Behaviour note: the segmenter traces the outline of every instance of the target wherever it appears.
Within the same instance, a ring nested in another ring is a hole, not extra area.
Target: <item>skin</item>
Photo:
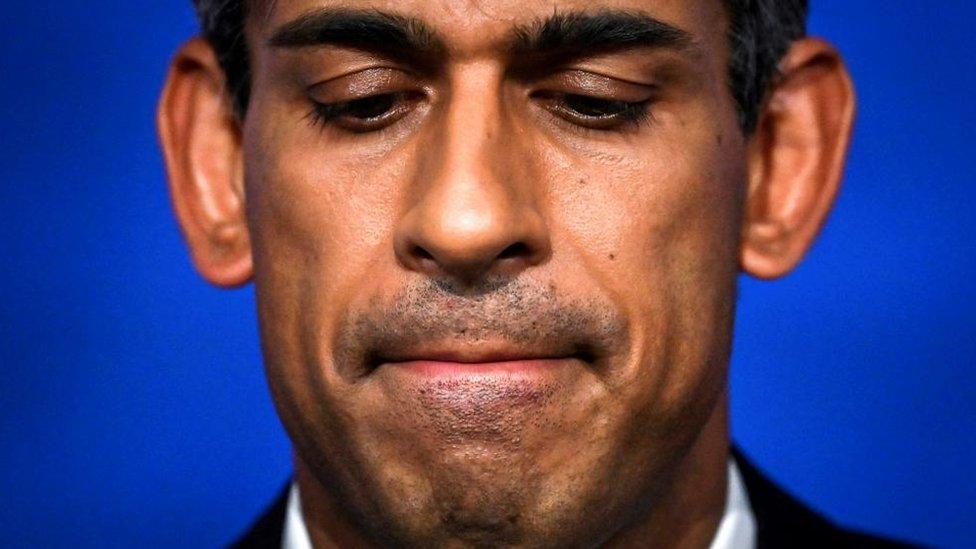
[[[190,40],[175,56],[160,104],[159,125],[174,206],[197,268],[209,282],[228,288],[254,281],[267,375],[279,414],[291,438],[305,517],[315,546],[577,546],[708,547],[724,509],[729,439],[727,378],[737,275],[777,278],[791,270],[808,250],[837,193],[854,112],[853,88],[839,55],[823,40],[802,39],[787,53],[755,134],[742,135],[727,82],[726,16],[717,0],[485,1],[359,0],[351,7],[380,9],[422,20],[444,42],[444,56],[425,72],[376,52],[345,47],[279,48],[267,44],[274,30],[313,9],[338,6],[327,0],[280,0],[253,12],[246,29],[253,71],[251,101],[243,121],[234,115],[213,50],[201,39]],[[694,47],[628,49],[585,56],[524,76],[506,45],[513,29],[560,12],[586,8],[639,11],[690,33]],[[363,132],[355,119],[310,123],[313,102],[345,101],[390,91],[410,93],[393,119]],[[647,120],[599,129],[563,110],[562,93],[631,101],[652,98]],[[482,363],[534,358],[505,371]]]

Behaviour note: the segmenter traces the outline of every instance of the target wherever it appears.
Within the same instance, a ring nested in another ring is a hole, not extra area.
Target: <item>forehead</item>
[[[421,21],[456,55],[475,55],[503,49],[513,28],[527,26],[558,13],[573,12],[590,13],[605,10],[630,12],[651,17],[687,32],[704,51],[724,52],[726,48],[726,14],[721,0],[259,0],[251,11],[248,23],[250,32],[267,39],[277,28],[313,11],[327,8],[361,10],[373,10],[401,15]]]

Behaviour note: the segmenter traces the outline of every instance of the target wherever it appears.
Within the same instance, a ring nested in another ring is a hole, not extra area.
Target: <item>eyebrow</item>
[[[576,12],[558,13],[530,25],[515,27],[511,44],[511,54],[516,58],[521,56],[562,57],[581,57],[623,49],[642,48],[659,48],[700,55],[698,44],[691,33],[639,11],[602,10],[594,13]]]
[[[444,43],[422,20],[388,12],[368,10],[322,8],[302,15],[276,29],[268,41],[270,46],[278,48],[301,48],[328,45],[337,45],[384,53],[394,58],[432,57],[442,54],[446,49]]]
[[[508,38],[508,53],[514,58],[566,58],[583,57],[615,50],[638,48],[663,48],[698,54],[697,42],[690,33],[640,11],[602,10],[593,13],[574,11],[554,14],[531,24],[515,26]],[[445,41],[421,19],[384,11],[335,8],[321,8],[302,15],[278,27],[267,42],[274,48],[300,48],[330,45],[337,45],[384,53],[391,57],[408,61],[443,57],[447,49]]]

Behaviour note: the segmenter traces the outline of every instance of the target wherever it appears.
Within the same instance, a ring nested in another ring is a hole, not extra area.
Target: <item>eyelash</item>
[[[582,130],[607,131],[632,129],[653,118],[652,99],[635,102],[615,100],[579,94],[543,92],[532,95],[546,102],[546,110]],[[324,128],[348,114],[358,106],[365,108],[388,105],[388,108],[381,110],[375,116],[356,118],[363,123],[358,127],[343,128],[353,133],[365,133],[382,129],[406,114],[407,103],[416,97],[403,92],[374,95],[341,102],[325,103],[313,101],[313,106],[307,116],[312,126]],[[588,115],[567,105],[574,103],[579,107],[588,102],[593,109],[601,108],[612,111],[605,116]],[[587,125],[579,121],[587,121],[596,125]],[[379,105],[369,105],[379,101]]]
[[[370,124],[383,123],[389,119],[405,113],[406,104],[410,99],[410,94],[402,93],[392,93],[378,94],[341,102],[325,103],[313,101],[313,105],[307,116],[313,127],[319,127],[324,128],[347,114],[357,106],[368,107],[370,102],[389,101],[389,108],[382,110],[376,116],[360,118],[364,123],[364,127],[348,129],[354,133],[365,133],[379,128],[365,127]]]
[[[608,131],[632,129],[653,118],[652,107],[653,103],[652,99],[634,102],[608,99],[578,94],[557,93],[553,94],[539,95],[548,99],[547,110],[582,129],[597,131]],[[580,102],[589,102],[593,108],[609,108],[613,112],[606,116],[588,116],[578,108],[568,107],[574,102],[581,108]],[[573,120],[586,120],[598,125],[603,124],[601,128],[578,123]]]

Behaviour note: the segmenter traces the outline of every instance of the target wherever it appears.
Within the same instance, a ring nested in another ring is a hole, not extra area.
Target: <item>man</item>
[[[263,352],[272,395],[294,448],[295,480],[287,493],[241,542],[242,546],[714,547],[869,546],[886,542],[840,530],[773,487],[729,445],[727,379],[737,274],[776,279],[791,270],[810,247],[836,196],[854,115],[853,87],[838,53],[823,41],[805,37],[805,0],[197,0],[205,37],[191,40],[176,54],[160,104],[159,124],[175,210],[197,268],[208,281],[224,288],[255,282]]]

